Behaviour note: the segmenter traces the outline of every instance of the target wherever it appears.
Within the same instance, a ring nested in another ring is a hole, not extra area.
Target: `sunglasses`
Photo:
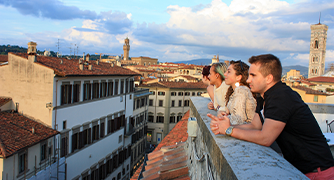
[[[242,71],[244,70],[243,67],[242,62],[243,61],[239,60],[235,62],[239,63]]]

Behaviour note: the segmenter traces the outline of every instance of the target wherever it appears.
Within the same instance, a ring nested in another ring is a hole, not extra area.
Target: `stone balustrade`
[[[207,115],[207,113],[216,114],[216,112],[207,108],[207,104],[210,100],[208,98],[200,97],[192,97],[190,108],[191,110],[190,117],[196,117],[198,126],[195,138],[189,137],[187,141],[188,161],[188,165],[191,179],[209,179],[211,173],[214,180],[225,179],[243,179],[262,180],[266,179],[270,180],[277,179],[308,179],[305,175],[298,170],[282,157],[273,150],[271,148],[244,141],[222,135],[214,135],[210,129],[210,119]],[[198,158],[202,160],[196,160],[195,154],[197,154]]]

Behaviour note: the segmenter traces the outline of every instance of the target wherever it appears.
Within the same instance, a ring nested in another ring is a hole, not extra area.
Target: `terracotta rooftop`
[[[313,82],[321,82],[334,83],[334,77],[326,77],[321,76],[317,77],[309,78],[306,80]]]
[[[0,157],[6,158],[16,153],[22,149],[29,147],[49,138],[59,133],[59,132],[26,117],[15,113],[4,112],[0,112]],[[32,128],[34,128],[34,133],[32,132]]]
[[[185,149],[186,141],[188,137],[187,130],[187,124],[189,116],[189,110],[183,117],[168,134],[160,143],[155,149],[152,153],[148,154],[148,161],[146,161],[145,171],[141,174],[144,176],[143,180],[154,179],[163,179],[186,180],[190,180],[189,174],[189,170],[187,164],[188,156]]]
[[[196,80],[198,79],[192,76],[186,75],[181,75],[181,77],[183,77],[189,80]]]
[[[294,88],[305,91],[307,95],[308,94],[321,95],[326,95],[327,97],[327,94],[316,90],[314,90],[310,88],[302,86],[293,86],[293,88]]]
[[[154,83],[146,84],[142,84],[138,87],[157,87],[166,88],[183,89],[206,89],[207,86],[202,82],[170,82],[163,81]]]
[[[8,97],[0,97],[0,107],[11,101],[12,99]]]
[[[8,60],[8,55],[0,55],[0,62],[7,62]]]
[[[306,84],[310,86],[315,86],[316,84],[309,82],[305,80],[300,80],[301,83]]]
[[[84,70],[80,70],[79,65],[79,60],[71,60],[64,58],[51,57],[43,56],[36,56],[36,63],[43,65],[54,70],[55,74],[59,76],[104,76],[131,75],[129,76],[139,75],[139,74],[128,69],[117,66],[111,67],[110,63],[99,62],[99,66],[95,62],[97,61],[91,61],[88,63],[92,65],[92,70],[88,70],[88,64],[84,65]],[[10,53],[27,59],[28,59],[28,54],[26,53]],[[62,63],[60,62],[63,61]]]

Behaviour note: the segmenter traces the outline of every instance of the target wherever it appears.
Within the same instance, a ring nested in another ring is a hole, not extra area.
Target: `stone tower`
[[[213,56],[211,65],[214,63],[218,63],[219,61],[219,53],[216,57],[216,55]]]
[[[320,24],[320,21],[318,24],[312,25],[311,26],[311,31],[310,48],[309,61],[309,65],[308,78],[310,78],[320,76],[324,74],[325,68],[325,62],[326,46],[327,34],[328,26],[323,24]]]
[[[37,50],[36,49],[37,43],[31,41],[31,42],[28,43],[28,47],[27,54],[31,55],[35,55]]]
[[[125,40],[125,42],[123,46],[124,55],[124,59],[122,60],[129,60],[129,54],[130,46],[128,36]]]

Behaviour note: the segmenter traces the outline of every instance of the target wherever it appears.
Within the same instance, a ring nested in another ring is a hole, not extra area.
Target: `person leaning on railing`
[[[224,62],[220,62],[218,63],[214,63],[211,65],[209,78],[210,82],[210,84],[214,86],[214,100],[208,104],[208,108],[211,109],[217,110],[218,112],[221,111],[225,111],[225,107],[226,103],[225,98],[226,93],[229,86],[225,84],[224,79],[225,81],[224,74],[227,70],[227,66]]]
[[[210,70],[211,66],[205,66],[203,67],[202,76],[202,81],[206,86],[207,84],[207,92],[211,100],[212,102],[214,98],[214,86],[210,84],[210,80],[208,76],[209,76],[210,72]]]
[[[225,96],[226,104],[225,112],[218,113],[218,117],[225,115],[229,118],[232,125],[238,125],[248,123],[250,123],[254,117],[256,105],[256,101],[248,86],[248,84],[246,81],[248,77],[248,72],[249,66],[240,60],[238,61],[234,61],[232,60],[227,70],[224,74],[225,78],[225,83],[230,86],[227,91]]]
[[[226,116],[219,118],[210,114],[207,115],[211,118],[210,129],[216,134],[223,134],[262,145],[269,146],[276,140],[282,152],[284,158],[308,177],[315,180],[334,180],[334,160],[325,138],[315,118],[307,104],[305,104],[298,93],[294,91],[284,83],[281,82],[282,67],[279,59],[272,54],[254,56],[249,59],[251,65],[249,71],[249,77],[247,81],[250,85],[251,91],[260,94],[257,97],[257,103],[256,112],[251,123],[234,126],[232,126],[228,117]]]

